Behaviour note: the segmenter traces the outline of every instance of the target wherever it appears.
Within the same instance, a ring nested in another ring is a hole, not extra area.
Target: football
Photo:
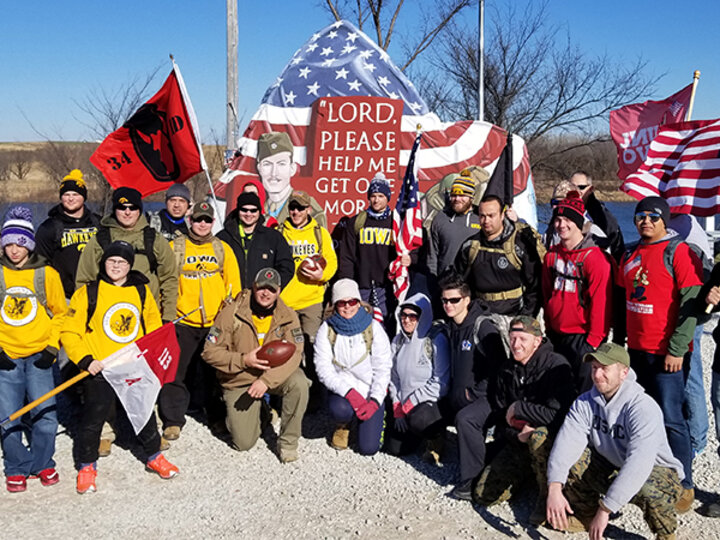
[[[324,270],[327,265],[327,261],[319,254],[314,255],[306,258],[300,263],[299,270],[306,269],[309,271],[314,271],[318,266]]]
[[[282,365],[290,359],[296,350],[296,345],[284,340],[276,340],[264,343],[264,344],[256,354],[257,358],[268,361],[271,368]]]

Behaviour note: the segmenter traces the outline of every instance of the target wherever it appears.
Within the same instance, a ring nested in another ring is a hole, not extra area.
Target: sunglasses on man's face
[[[400,315],[400,319],[406,319],[412,321],[417,321],[419,316],[415,313],[409,312],[401,312]]]
[[[121,210],[122,211],[127,211],[125,210],[134,211],[139,211],[140,209],[140,207],[136,205],[124,205],[117,208]]]
[[[462,299],[464,297],[454,297],[452,298],[443,298],[441,299],[443,304],[451,304],[455,305],[459,303]]]
[[[575,185],[575,188],[581,190],[585,190],[589,188],[591,186],[588,184],[583,184],[579,185]]]
[[[352,299],[348,300],[340,300],[336,302],[336,306],[339,308],[344,308],[347,306],[352,307],[356,306],[359,302],[359,300],[357,299]]]
[[[239,211],[243,213],[258,213],[259,211],[259,209],[255,207],[249,207],[251,208],[245,207],[241,207],[243,208],[239,208]]]
[[[289,211],[302,211],[306,209],[307,208],[306,206],[302,206],[294,202],[289,205]]]
[[[634,215],[634,220],[636,224],[640,224],[640,223],[644,222],[645,218],[649,218],[652,223],[656,223],[661,219],[661,215],[657,213],[638,213]]]
[[[194,218],[193,221],[197,223],[198,222],[211,224],[213,221],[213,219],[207,216],[199,216],[201,217]]]

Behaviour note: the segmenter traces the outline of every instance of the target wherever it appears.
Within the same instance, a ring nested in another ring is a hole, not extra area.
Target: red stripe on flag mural
[[[203,170],[200,155],[188,110],[184,101],[175,71],[173,70],[159,91],[143,105],[118,129],[107,136],[90,158],[91,163],[97,167],[113,188],[125,186],[137,189],[144,196],[168,189],[171,183],[183,182]]]
[[[689,213],[701,217],[714,215],[720,212],[720,119],[684,122],[663,126],[655,139],[651,142],[646,160],[636,173],[629,176],[620,188],[638,199],[651,195],[659,195],[667,199],[672,211],[679,213]]]

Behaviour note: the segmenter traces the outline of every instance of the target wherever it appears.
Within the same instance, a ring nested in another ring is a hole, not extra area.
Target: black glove
[[[89,366],[94,360],[94,358],[90,355],[86,355],[77,364],[78,368],[84,371],[88,371]]]
[[[10,371],[16,369],[16,365],[11,361],[4,351],[0,350],[0,370],[6,371]]]
[[[34,361],[34,366],[40,369],[47,369],[51,367],[53,363],[55,358],[55,353],[50,352],[47,348],[40,353],[40,358]]]

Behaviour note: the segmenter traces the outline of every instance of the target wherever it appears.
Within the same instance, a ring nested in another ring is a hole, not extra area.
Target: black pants
[[[587,363],[583,361],[584,355],[590,352],[593,352],[593,348],[587,343],[585,334],[559,334],[548,330],[547,335],[551,342],[556,353],[563,355],[571,365],[573,372],[575,384],[576,396],[591,389],[593,385],[591,375],[592,374],[591,363]]]
[[[85,464],[96,462],[98,458],[98,447],[103,425],[113,404],[115,403],[116,395],[112,388],[102,376],[100,373],[95,376],[88,376],[83,382],[83,389],[85,399],[78,441],[78,455],[80,463]],[[146,458],[160,451],[160,438],[154,412],[147,423],[137,436],[143,448]]]
[[[224,417],[224,406],[220,398],[221,394],[214,369],[203,361],[201,356],[209,328],[199,328],[181,324],[176,324],[176,333],[180,349],[180,354],[176,376],[174,381],[163,386],[160,392],[158,400],[158,408],[160,419],[164,428],[171,426],[183,427],[186,421],[185,417],[192,398],[198,407],[206,407],[209,421],[216,420],[210,416]]]
[[[400,432],[395,429],[395,422],[393,417],[388,423],[385,439],[385,451],[392,455],[402,455],[410,453],[417,449],[422,440],[433,438],[441,434],[445,427],[442,415],[436,402],[423,402],[414,407],[406,417],[408,430],[404,432]],[[385,408],[392,413],[392,406]]]
[[[492,409],[486,397],[482,396],[458,411],[455,420],[455,425],[457,430],[459,455],[460,483],[476,478],[484,468],[486,456],[486,445],[485,441],[488,428],[492,420]]]

